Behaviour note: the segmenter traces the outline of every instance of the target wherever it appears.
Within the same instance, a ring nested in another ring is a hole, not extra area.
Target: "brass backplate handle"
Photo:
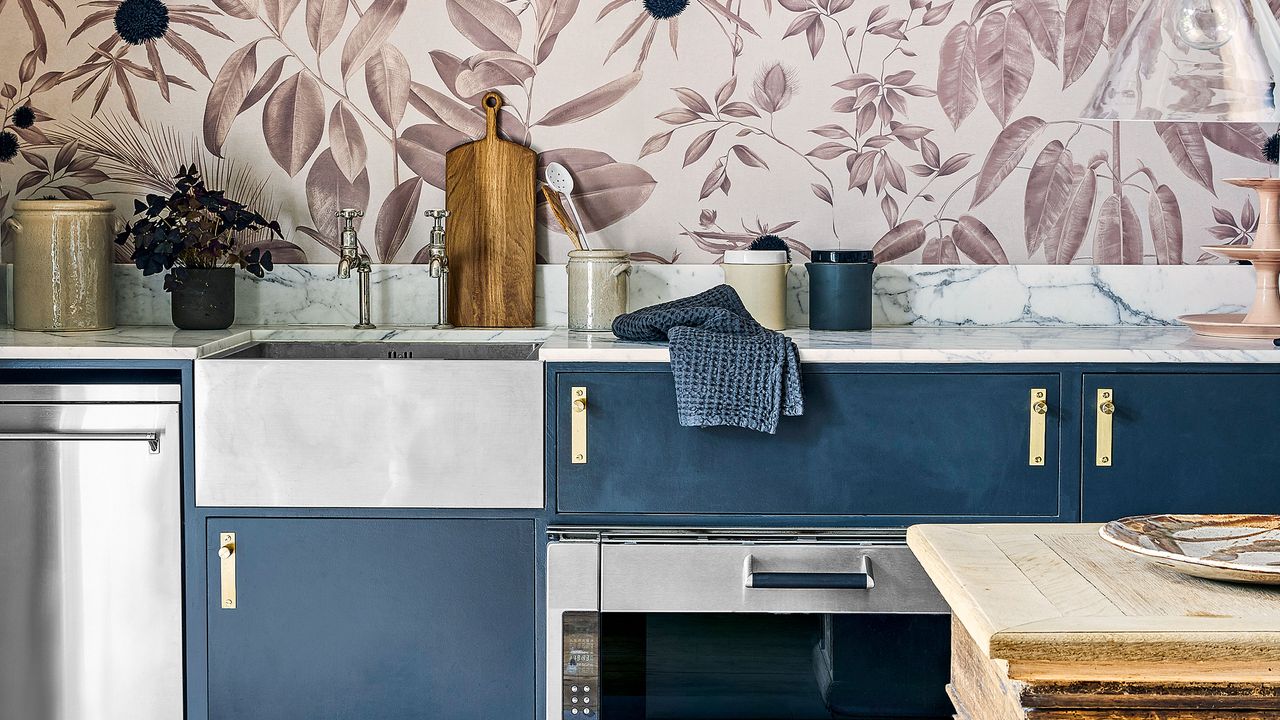
[[[1047,394],[1047,388],[1033,388],[1030,392],[1030,430],[1029,453],[1029,466],[1045,466],[1046,423],[1048,411]]]
[[[1116,409],[1113,390],[1108,388],[1097,389],[1096,413],[1096,467],[1111,467],[1113,463],[1113,420]]]
[[[571,464],[587,464],[587,388],[582,386],[571,387]]]
[[[220,584],[221,588],[220,609],[235,609],[237,605],[236,590],[236,533],[220,533],[219,540],[220,545],[218,553],[220,560]]]

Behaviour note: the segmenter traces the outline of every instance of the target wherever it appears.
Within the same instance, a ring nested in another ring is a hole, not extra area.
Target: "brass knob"
[[[584,398],[578,398],[573,401],[573,412],[585,412],[587,405],[587,400]]]
[[[1099,411],[1106,415],[1110,415],[1114,414],[1116,408],[1113,402],[1109,401],[1105,401],[1099,405]]]
[[[223,559],[228,559],[234,554],[234,544],[228,543],[221,546],[218,552],[219,557]]]
[[[1042,401],[1038,401],[1033,404],[1032,408],[1035,413],[1043,415],[1046,415],[1048,411],[1048,406],[1046,402]]]

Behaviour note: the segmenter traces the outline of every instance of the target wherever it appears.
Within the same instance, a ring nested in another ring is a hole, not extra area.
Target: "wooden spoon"
[[[580,251],[585,249],[579,234],[576,229],[560,199],[559,194],[548,185],[544,183],[541,187],[543,194],[547,201],[552,214],[569,238],[575,249]]]

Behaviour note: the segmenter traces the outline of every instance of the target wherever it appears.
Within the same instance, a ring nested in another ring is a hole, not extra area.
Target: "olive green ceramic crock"
[[[15,203],[13,216],[5,221],[14,242],[13,269],[13,313],[15,329],[27,331],[81,331],[109,329],[115,327],[112,277],[113,241],[117,226],[112,202],[93,200],[23,200]]]

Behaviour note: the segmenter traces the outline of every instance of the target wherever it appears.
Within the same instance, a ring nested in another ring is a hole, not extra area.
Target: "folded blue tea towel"
[[[683,426],[736,426],[771,434],[775,433],[781,415],[798,416],[804,412],[798,351],[794,343],[783,334],[764,328],[752,318],[733,287],[721,285],[697,295],[646,308],[616,317],[611,328],[617,337],[624,340],[650,341],[667,340],[670,345],[670,362],[675,382],[678,422]]]

